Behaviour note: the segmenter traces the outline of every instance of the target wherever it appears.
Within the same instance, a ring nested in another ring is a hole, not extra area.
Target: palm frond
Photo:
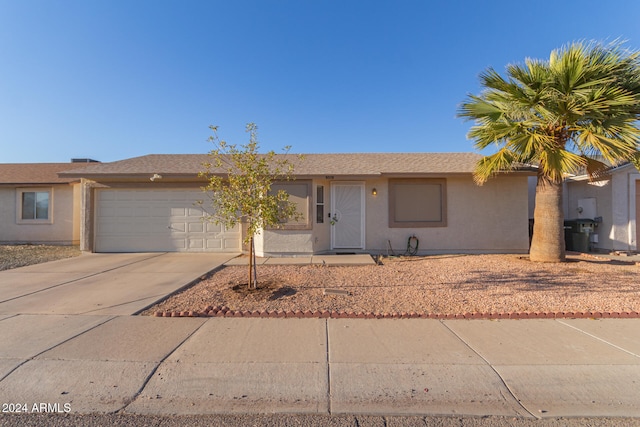
[[[478,185],[482,185],[484,183],[492,176],[500,172],[512,170],[518,157],[512,152],[506,148],[503,148],[496,153],[485,157],[479,161],[474,172],[474,180]]]
[[[544,175],[554,182],[562,182],[565,174],[572,174],[577,173],[586,166],[585,162],[583,157],[579,155],[563,149],[548,149],[538,153],[539,165],[540,169]]]
[[[607,45],[595,42],[576,42],[553,51],[547,61],[526,58],[524,64],[508,64],[504,78],[491,67],[481,74],[480,78],[485,90],[478,96],[469,95],[458,111],[458,116],[475,121],[468,134],[477,148],[483,149],[495,143],[500,150],[479,163],[475,176],[477,182],[483,182],[497,171],[508,169],[511,162],[527,159],[537,161],[544,176],[559,182],[565,174],[587,169],[594,177],[600,173],[601,168],[597,160],[598,155],[611,163],[640,159],[638,143],[640,136],[638,121],[640,114],[640,52],[629,52],[618,41]],[[587,160],[593,156],[597,159],[593,162]]]
[[[599,181],[604,179],[609,176],[610,165],[595,158],[591,157],[583,156],[585,163],[585,171],[589,177],[589,181]]]

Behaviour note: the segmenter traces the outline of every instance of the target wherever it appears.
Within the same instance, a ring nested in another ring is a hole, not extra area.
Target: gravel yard
[[[225,267],[186,290],[147,310],[144,314],[151,315],[161,312],[205,312],[207,307],[225,307],[233,311],[326,311],[381,314],[388,313],[451,314],[479,313],[572,312],[640,312],[640,286],[638,278],[640,267],[631,261],[613,261],[584,256],[570,256],[568,262],[560,264],[545,264],[531,263],[526,257],[515,255],[443,255],[437,256],[383,259],[383,265],[367,266],[301,266],[271,265],[258,267],[259,290],[246,291],[247,267]],[[347,294],[325,294],[327,287]]]
[[[356,266],[263,265],[258,267],[259,290],[251,291],[246,290],[247,267],[224,267],[186,290],[143,312],[149,316],[161,312],[205,312],[208,307],[225,307],[233,311],[295,311],[391,314],[409,313],[430,314],[565,312],[640,312],[640,266],[623,258],[615,261],[586,256],[568,256],[568,262],[561,264],[537,264],[520,255],[442,255],[436,256],[383,259],[382,265]],[[36,245],[0,245],[0,271],[80,255],[79,247]]]
[[[0,245],[0,271],[61,259],[73,257],[80,255],[80,251],[78,246],[60,246],[38,245]]]

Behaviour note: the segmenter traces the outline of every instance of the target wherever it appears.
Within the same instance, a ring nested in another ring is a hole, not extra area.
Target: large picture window
[[[390,179],[389,184],[389,228],[442,227],[446,227],[446,179],[435,179],[425,178],[423,179]]]
[[[32,190],[22,189],[24,190],[18,190],[17,197],[17,204],[18,210],[17,214],[18,222],[25,223],[37,222],[50,223],[51,221],[51,191],[42,189]]]
[[[274,194],[281,190],[285,191],[289,196],[289,202],[295,204],[297,213],[301,216],[297,220],[291,219],[284,223],[282,228],[291,230],[296,229],[300,230],[307,229],[311,229],[311,195],[311,181],[301,180],[300,181],[286,182],[277,182],[271,185],[271,190]]]

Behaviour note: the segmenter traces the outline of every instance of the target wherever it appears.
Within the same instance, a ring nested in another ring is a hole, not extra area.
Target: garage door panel
[[[135,200],[135,192],[131,191],[122,191],[115,194],[115,199],[113,200],[122,201],[131,201]]]
[[[106,207],[103,209],[102,216],[105,217],[115,217],[117,214],[117,209],[116,209],[113,207]]]
[[[169,249],[166,250],[170,251],[183,251],[187,248],[185,239],[171,239],[172,245],[173,246]]]
[[[189,239],[188,243],[189,245],[189,249],[197,249],[202,250],[205,248],[204,239],[192,238],[193,239]]]
[[[223,252],[238,251],[240,247],[240,228],[225,231],[224,227],[203,221],[203,210],[195,205],[196,200],[203,197],[200,190],[132,190],[100,189],[96,194],[95,251],[100,252],[170,251]]]
[[[237,239],[233,239],[227,238],[222,239],[223,247],[223,249],[229,251],[234,250],[232,251],[237,251],[241,249],[241,240],[239,234]]]
[[[163,202],[171,199],[172,198],[165,193],[156,191],[145,191],[145,196],[149,201],[158,202]]]
[[[189,208],[188,207],[187,212],[188,217],[193,218],[202,218],[203,216],[203,210],[199,208]]]
[[[223,248],[223,243],[221,240],[217,239],[206,239],[206,248],[209,249],[217,249],[219,250]]]
[[[213,233],[218,233],[222,232],[222,226],[218,224],[212,223],[207,222],[206,224],[205,222],[206,232]],[[235,232],[238,230],[230,230]]]
[[[97,196],[97,200],[100,201],[104,201],[115,200],[116,196],[117,195],[113,192],[110,192],[100,191]]]
[[[170,230],[174,235],[180,233],[185,233],[186,231],[186,224],[183,222],[172,222],[170,225]]]
[[[132,207],[124,206],[116,206],[115,211],[115,216],[118,217],[133,217],[133,209]]]
[[[194,223],[193,222],[188,224],[188,229],[190,233],[204,233],[204,224],[200,222]]]
[[[170,210],[170,216],[173,217],[185,217],[185,208],[181,207],[172,207]]]
[[[150,217],[155,218],[161,218],[165,219],[168,218],[171,210],[163,206],[155,205],[150,209],[149,215]]]
[[[136,217],[143,217],[145,218],[150,216],[150,211],[149,207],[145,207],[137,206],[133,209],[133,216]]]

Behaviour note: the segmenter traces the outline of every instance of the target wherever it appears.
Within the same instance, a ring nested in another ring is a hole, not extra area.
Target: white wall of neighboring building
[[[608,226],[602,227],[604,233],[610,242],[610,246],[603,246],[604,249],[619,250],[633,250],[630,245],[636,242],[631,242],[630,235],[630,226],[629,197],[630,199],[628,173],[623,173],[625,172],[612,175],[611,196],[611,205],[609,209],[612,220]]]
[[[593,247],[598,248],[605,248],[612,249],[613,241],[609,235],[608,231],[613,223],[612,210],[612,194],[613,180],[606,180],[592,183],[587,180],[567,182],[564,191],[565,210],[564,214],[565,220],[579,219],[584,218],[589,219],[602,218],[602,222],[600,222],[594,232],[598,237],[598,243],[592,243]],[[595,200],[595,215],[586,212],[582,209],[580,209],[581,201],[586,199],[591,199]]]
[[[640,174],[630,164],[613,170],[609,180],[591,183],[584,179],[568,181],[565,188],[565,218],[570,219],[581,217],[578,209],[580,201],[591,198],[595,199],[597,216],[602,218],[595,231],[598,235],[598,242],[592,245],[597,249],[612,251],[633,251],[638,250],[636,231],[636,196],[636,181],[640,180]]]

